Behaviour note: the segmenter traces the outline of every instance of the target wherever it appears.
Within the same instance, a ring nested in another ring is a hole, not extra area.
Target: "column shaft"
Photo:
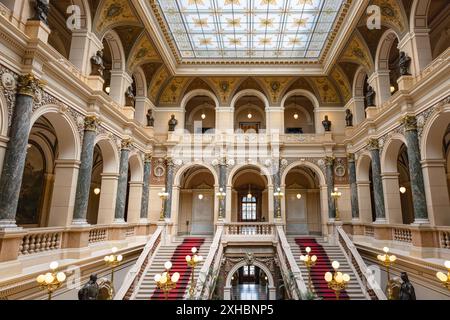
[[[151,155],[146,155],[146,158],[144,164],[143,188],[142,191],[142,200],[140,216],[141,219],[145,219],[148,217],[149,195],[149,183],[151,172]]]
[[[219,192],[225,192],[226,192],[226,180],[227,170],[226,161],[225,159],[220,163],[219,168]],[[226,197],[223,197],[225,198],[219,200],[219,217],[221,218],[225,218],[226,206]],[[220,191],[220,187],[222,190]]]
[[[353,154],[349,155],[348,156],[348,164],[349,176],[349,180],[351,195],[351,202],[352,218],[354,219],[358,219],[359,217],[359,210],[358,195],[358,191],[356,179],[356,170],[355,159]]]
[[[327,192],[328,200],[328,210],[329,218],[333,218],[333,220],[336,216],[336,213],[334,200],[331,195],[331,194],[334,190],[334,159],[331,157],[325,157],[326,171]]]
[[[407,150],[409,166],[414,212],[415,221],[428,221],[428,216],[425,192],[424,182],[418,138],[416,117],[407,116],[403,119],[405,126],[405,136],[407,144]]]
[[[372,180],[374,195],[376,218],[378,220],[385,220],[386,218],[385,209],[384,196],[381,175],[381,167],[379,151],[378,140],[372,139],[369,143],[369,147],[372,159],[371,163],[372,171]]]
[[[166,199],[164,212],[165,218],[170,218],[171,216],[172,201],[173,189],[173,181],[174,175],[173,177],[174,169],[174,165],[172,159],[168,159],[167,162],[166,186],[166,191],[168,194],[168,198]]]
[[[89,194],[91,182],[92,174],[93,161],[95,142],[97,125],[97,121],[96,117],[90,117],[85,117],[85,128],[81,156],[81,160],[77,183],[76,195],[73,218],[73,224],[85,224],[87,223],[86,219],[89,199]]]
[[[33,97],[36,91],[42,85],[32,74],[23,76],[19,76],[18,92],[16,98],[9,135],[10,137],[5,154],[0,182],[0,226],[5,226],[16,227],[15,220],[25,164],[33,103]]]
[[[122,141],[122,146],[120,159],[119,176],[116,199],[115,216],[115,222],[124,222],[127,189],[128,179],[129,155],[130,150],[129,149],[131,143],[130,139]]]

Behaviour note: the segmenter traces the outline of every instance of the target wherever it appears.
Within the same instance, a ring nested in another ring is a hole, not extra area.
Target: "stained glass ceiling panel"
[[[273,60],[277,59],[290,60],[315,59],[319,58],[343,4],[345,0],[157,0],[160,9],[182,60]]]

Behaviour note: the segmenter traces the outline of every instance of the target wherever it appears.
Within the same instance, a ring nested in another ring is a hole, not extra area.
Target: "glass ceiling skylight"
[[[236,60],[294,60],[319,58],[341,7],[345,1],[341,0],[157,0],[164,17],[182,60],[221,60],[225,59]]]

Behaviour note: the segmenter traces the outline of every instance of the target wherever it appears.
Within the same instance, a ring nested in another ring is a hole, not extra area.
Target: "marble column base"
[[[6,219],[2,219],[4,220],[0,220],[0,230],[20,230],[24,228],[17,226],[16,222],[13,218],[12,220]]]
[[[430,223],[429,219],[419,218],[415,218],[414,222],[410,225],[429,225]]]
[[[124,218],[115,218],[113,222],[113,224],[126,224],[126,220],[125,222]]]
[[[87,222],[87,220],[85,219],[73,219],[72,221],[72,225],[74,226],[81,227],[86,227],[91,225]]]

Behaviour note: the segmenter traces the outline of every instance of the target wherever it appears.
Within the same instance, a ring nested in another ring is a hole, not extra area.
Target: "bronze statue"
[[[126,106],[130,106],[134,107],[135,105],[135,95],[134,95],[132,86],[129,86],[126,91],[125,93],[126,101]]]
[[[411,62],[411,58],[407,56],[405,52],[401,51],[400,54],[399,63],[400,75],[402,76],[406,75],[410,75],[410,73],[408,71]]]
[[[103,52],[104,51],[100,50],[92,57],[91,58],[91,64],[92,68],[91,75],[102,76],[103,76],[103,72],[105,68],[103,60]]]
[[[34,20],[43,21],[46,25],[50,24],[48,23],[49,5],[49,0],[35,0],[34,6],[35,12]]]
[[[369,85],[367,88],[366,98],[367,106],[371,106],[369,107],[375,106],[375,99],[376,93],[373,89],[372,86]]]
[[[97,283],[97,276],[98,275],[95,274],[91,275],[89,280],[78,292],[78,296],[79,300],[97,300],[99,292],[99,287]]]
[[[146,115],[147,121],[147,126],[152,127],[154,126],[154,118],[152,114],[152,110],[150,109],[148,109],[148,111]]]
[[[168,123],[169,127],[169,131],[175,131],[175,128],[178,123],[178,120],[175,119],[175,116],[176,115],[172,114],[170,119]]]
[[[328,118],[328,115],[325,115],[324,120],[322,122],[324,128],[326,132],[332,131],[331,130],[331,122]]]
[[[353,125],[353,114],[352,114],[350,109],[346,109],[346,116],[345,118],[346,122],[346,126],[348,127],[352,127]]]
[[[403,282],[401,285],[400,291],[399,300],[416,300],[415,290],[413,286],[409,280],[408,276],[406,272],[401,272],[401,278]]]

